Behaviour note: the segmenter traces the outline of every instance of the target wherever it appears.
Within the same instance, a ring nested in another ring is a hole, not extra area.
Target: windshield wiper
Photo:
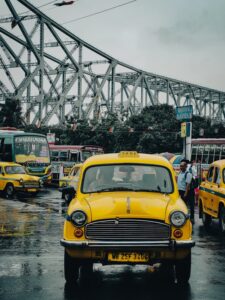
[[[140,189],[135,189],[135,191],[149,192],[153,192],[160,193],[162,192],[159,190],[152,189],[148,189],[138,188]]]
[[[95,191],[98,192],[103,192],[108,191],[106,192],[111,191],[136,191],[136,189],[124,187],[114,187],[110,188],[104,188],[100,190]]]

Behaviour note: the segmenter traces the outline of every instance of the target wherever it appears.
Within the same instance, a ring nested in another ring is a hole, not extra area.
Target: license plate
[[[117,262],[148,262],[149,258],[149,256],[147,253],[139,252],[117,252],[113,253],[109,253],[108,256],[108,261]]]
[[[26,191],[31,192],[36,192],[38,190],[36,189],[30,188]]]

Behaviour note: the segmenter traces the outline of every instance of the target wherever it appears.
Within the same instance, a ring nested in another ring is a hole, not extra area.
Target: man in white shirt
[[[187,171],[187,163],[184,161],[183,160],[180,164],[180,172],[177,179],[178,188],[180,196],[184,201],[190,208],[190,215],[192,223],[194,223],[194,191],[191,187],[192,179],[193,178],[191,173]]]

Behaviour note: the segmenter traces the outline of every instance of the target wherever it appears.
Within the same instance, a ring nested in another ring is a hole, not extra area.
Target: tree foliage
[[[98,145],[103,147],[106,152],[118,152],[124,150],[134,150],[145,153],[178,152],[182,152],[182,139],[180,136],[180,123],[176,119],[175,109],[171,106],[165,104],[156,106],[145,107],[139,115],[132,116],[123,120],[115,114],[110,114],[106,117],[98,120],[94,119],[90,121],[82,120],[78,120],[74,117],[70,118],[63,126],[53,126],[37,128],[35,125],[24,126],[21,109],[18,101],[14,100],[9,100],[2,108],[0,112],[0,126],[11,126],[19,128],[23,127],[27,131],[46,134],[51,132],[56,134],[56,144],[86,145]],[[214,137],[216,138],[225,136],[225,128],[223,124],[212,124],[210,119],[202,117],[194,116],[192,121],[193,127],[192,134],[193,138],[206,137]],[[203,131],[204,135],[200,136]]]
[[[22,117],[22,110],[21,105],[19,100],[10,99],[6,99],[6,100],[5,104],[1,105],[0,114],[0,126],[3,127],[12,127],[21,128],[25,126],[26,125],[25,122]]]

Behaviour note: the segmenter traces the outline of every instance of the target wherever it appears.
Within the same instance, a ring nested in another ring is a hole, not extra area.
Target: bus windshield
[[[28,161],[33,161],[41,163],[50,163],[50,159],[48,145],[47,141],[44,137],[38,136],[32,136],[25,135],[27,136],[19,136],[15,137],[15,156],[16,162],[21,163],[30,162]]]

